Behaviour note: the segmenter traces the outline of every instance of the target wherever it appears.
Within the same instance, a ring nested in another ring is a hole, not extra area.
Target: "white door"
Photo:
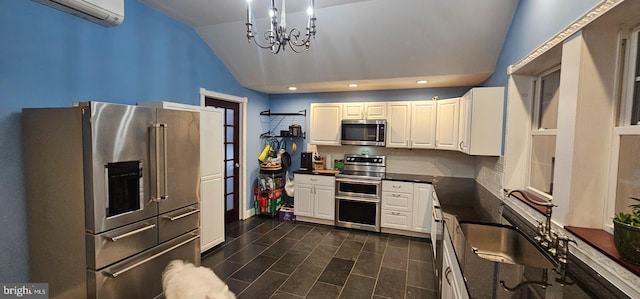
[[[414,183],[413,220],[413,230],[417,232],[430,233],[431,231],[432,209],[432,201],[431,197],[432,193],[432,185],[428,184],[424,184]]]
[[[340,131],[342,116],[342,104],[311,104],[310,129],[310,144],[327,145],[340,145],[340,140],[341,138]]]
[[[470,144],[470,132],[471,116],[470,112],[472,95],[472,89],[460,99],[459,106],[460,113],[459,118],[459,132],[458,136],[459,140],[458,145],[458,150],[465,153],[469,154]]]
[[[364,104],[362,103],[344,103],[342,109],[342,119],[363,119],[365,118],[364,113]]]
[[[436,132],[436,148],[446,150],[458,150],[458,134],[459,102],[459,98],[454,98],[452,99],[438,100],[437,103]]]
[[[364,106],[364,117],[367,119],[386,119],[387,109],[387,103],[385,102],[373,102],[371,103],[365,103]]]
[[[313,191],[314,185],[296,183],[294,188],[295,200],[294,214],[301,216],[306,216],[313,217],[313,204],[314,196]]]
[[[330,220],[335,220],[335,187],[321,186],[315,186],[315,206],[314,215],[316,218],[320,218]],[[296,196],[296,209],[297,207],[297,194]]]
[[[391,102],[387,104],[387,136],[386,147],[404,148],[409,148],[410,130],[411,108],[411,102]]]
[[[225,233],[224,212],[225,208],[222,194],[223,188],[223,177],[218,177],[210,180],[202,180],[201,183],[201,240],[201,252],[208,250],[225,241]]]
[[[411,114],[411,139],[410,146],[413,148],[435,148],[436,122],[436,106],[434,101],[418,101],[412,103]]]

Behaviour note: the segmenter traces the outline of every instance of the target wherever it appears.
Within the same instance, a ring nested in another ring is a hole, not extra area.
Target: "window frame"
[[[632,125],[631,121],[633,113],[634,90],[636,78],[636,68],[640,59],[640,52],[638,51],[640,42],[640,25],[628,30],[622,30],[619,35],[618,68],[621,75],[619,87],[621,86],[618,96],[618,115],[617,120],[613,128],[612,149],[611,154],[609,175],[610,179],[608,191],[608,196],[606,204],[606,212],[604,213],[602,229],[613,234],[613,217],[616,213],[617,190],[619,178],[618,175],[620,159],[620,149],[622,136],[640,136],[640,122]]]
[[[527,148],[528,154],[527,170],[525,180],[526,186],[526,190],[544,199],[552,200],[553,196],[532,186],[531,183],[531,174],[533,154],[533,140],[534,136],[554,136],[557,143],[557,127],[553,129],[540,128],[541,117],[542,83],[541,85],[542,78],[557,71],[561,71],[561,65],[558,64],[538,74],[533,81],[533,89],[534,93],[531,102],[532,107],[531,108],[533,112],[531,115],[529,132]],[[554,176],[552,173],[552,180]]]

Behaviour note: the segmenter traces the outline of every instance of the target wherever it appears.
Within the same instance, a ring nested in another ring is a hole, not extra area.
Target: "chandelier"
[[[315,38],[316,31],[314,5],[315,0],[310,0],[310,5],[307,10],[308,18],[305,36],[301,38],[301,30],[295,27],[291,28],[287,33],[285,10],[285,0],[282,0],[280,22],[278,18],[278,9],[275,4],[275,0],[271,0],[271,4],[269,9],[270,25],[270,29],[265,32],[263,36],[266,44],[259,42],[253,27],[253,14],[251,6],[251,0],[247,0],[247,38],[249,43],[253,40],[258,47],[265,49],[270,49],[270,52],[277,54],[281,50],[284,52],[287,45],[296,53],[301,53],[303,50],[306,51],[310,48],[311,37]]]

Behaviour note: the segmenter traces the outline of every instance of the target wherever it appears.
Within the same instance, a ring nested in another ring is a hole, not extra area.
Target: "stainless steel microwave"
[[[341,144],[346,145],[358,145],[381,146],[385,146],[386,128],[386,120],[342,120],[341,129]]]

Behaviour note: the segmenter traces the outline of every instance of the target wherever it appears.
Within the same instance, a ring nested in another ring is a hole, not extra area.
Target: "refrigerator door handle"
[[[200,209],[193,209],[189,211],[180,215],[171,217],[172,216],[160,216],[164,219],[166,219],[172,222],[200,212]]]
[[[173,246],[139,261],[129,266],[122,269],[113,271],[109,270],[105,270],[104,273],[110,277],[115,278],[126,273],[127,272],[152,260],[157,258],[179,247],[199,238],[201,236],[192,234],[191,233],[192,237]]]
[[[155,166],[155,170],[150,173],[156,177],[149,179],[155,181],[155,193],[151,197],[151,201],[158,202],[162,201],[161,193],[160,188],[160,178],[159,174],[160,168],[160,149],[159,132],[161,124],[153,123],[151,126],[151,131],[153,131],[153,138],[154,150],[149,152],[154,152],[154,158],[153,156]]]
[[[147,226],[128,232],[117,236],[111,237],[104,237],[108,240],[112,242],[115,242],[123,238],[131,236],[148,230],[151,229],[155,228],[157,226],[154,224],[152,224]]]
[[[167,124],[160,124],[161,129],[162,127],[163,137],[163,193],[160,197],[160,201],[165,200],[169,198],[168,191],[168,166],[167,168],[168,163],[167,162],[168,160],[167,155],[168,157],[167,150]]]

